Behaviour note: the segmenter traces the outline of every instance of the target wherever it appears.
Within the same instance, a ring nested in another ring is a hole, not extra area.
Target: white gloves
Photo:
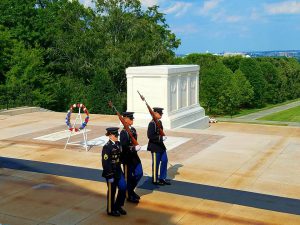
[[[163,136],[162,139],[164,142],[167,138],[167,136]]]
[[[112,178],[108,179],[109,184],[110,183],[113,183],[114,182],[114,178]]]
[[[141,146],[140,145],[136,145],[135,147],[135,151],[137,151],[141,150]]]

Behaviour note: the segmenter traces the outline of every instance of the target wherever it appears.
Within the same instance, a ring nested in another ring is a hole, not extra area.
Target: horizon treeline
[[[260,108],[270,104],[275,104],[290,100],[295,99],[300,97],[300,64],[296,58],[276,57],[268,57],[248,58],[240,56],[217,56],[210,54],[196,54],[196,53],[174,60],[179,64],[196,64],[200,66],[200,103],[205,108],[207,113],[211,115],[232,115],[236,114],[242,109]]]
[[[112,100],[117,109],[121,111],[126,110],[126,79],[125,68],[132,66],[156,65],[165,64],[200,64],[200,104],[205,107],[208,114],[223,115],[227,114],[233,115],[243,108],[258,108],[270,103],[278,103],[300,97],[300,64],[296,59],[288,58],[251,58],[214,56],[210,54],[191,54],[182,58],[176,57],[174,51],[180,44],[180,40],[171,32],[164,16],[156,6],[143,9],[139,0],[97,0],[94,9],[86,8],[76,0],[0,0],[0,109],[27,105],[32,106],[38,106],[57,111],[66,111],[72,103],[83,102],[91,113],[115,114],[107,105],[108,100]]]

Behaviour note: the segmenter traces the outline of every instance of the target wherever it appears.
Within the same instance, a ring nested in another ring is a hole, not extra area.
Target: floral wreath
[[[68,111],[66,118],[66,123],[68,127],[69,130],[71,131],[75,130],[75,132],[76,132],[85,128],[89,120],[89,113],[86,107],[82,104],[78,104],[80,103],[71,105],[69,110]],[[73,111],[74,108],[77,108],[75,107],[82,108],[86,115],[86,117],[84,121],[79,128],[76,128],[72,127],[71,123],[70,122],[71,115]]]

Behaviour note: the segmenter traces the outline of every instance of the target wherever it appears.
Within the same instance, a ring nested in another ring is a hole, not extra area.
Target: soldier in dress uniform
[[[140,196],[136,194],[134,190],[139,182],[143,175],[143,171],[141,161],[137,153],[141,149],[140,145],[134,146],[130,137],[128,133],[124,127],[120,134],[120,141],[122,148],[122,161],[124,168],[125,180],[127,184],[127,191],[126,193],[127,201],[134,203],[139,203]],[[122,114],[124,119],[126,123],[129,127],[134,138],[137,140],[137,134],[136,129],[132,126],[134,118],[133,112],[123,112]]]
[[[167,138],[164,136],[160,136],[159,133],[159,129],[154,121],[153,119],[149,124],[148,127],[147,135],[149,140],[147,150],[152,152],[152,180],[153,184],[158,185],[171,185],[170,181],[166,179],[167,175],[167,169],[168,159],[165,145],[164,144],[164,140]],[[163,112],[163,108],[158,107],[154,107],[153,109],[154,115],[157,119],[160,126],[163,129],[162,123],[160,119],[162,118]],[[160,166],[160,172],[158,178],[158,170]]]
[[[126,184],[123,172],[122,172],[120,159],[121,153],[121,147],[118,141],[118,137],[119,135],[118,131],[119,127],[110,127],[106,129],[107,133],[105,135],[109,137],[109,141],[104,145],[102,152],[102,161],[103,171],[102,176],[106,178],[108,188],[107,195],[107,214],[111,216],[115,216],[126,215],[126,210],[122,209],[126,196]],[[116,190],[118,187],[118,194],[116,200],[115,198]]]

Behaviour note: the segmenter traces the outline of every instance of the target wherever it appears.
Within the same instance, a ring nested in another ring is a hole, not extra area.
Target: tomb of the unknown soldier
[[[138,126],[148,126],[147,117],[149,120],[149,114],[144,106],[143,102],[139,100],[140,96],[136,94],[138,90],[150,101],[153,106],[160,106],[164,108],[164,115],[162,120],[166,128],[171,129],[182,127],[193,128],[208,128],[208,119],[203,108],[199,104],[199,65],[161,65],[159,66],[129,67],[126,71],[127,77],[127,110],[136,112],[135,124]]]

